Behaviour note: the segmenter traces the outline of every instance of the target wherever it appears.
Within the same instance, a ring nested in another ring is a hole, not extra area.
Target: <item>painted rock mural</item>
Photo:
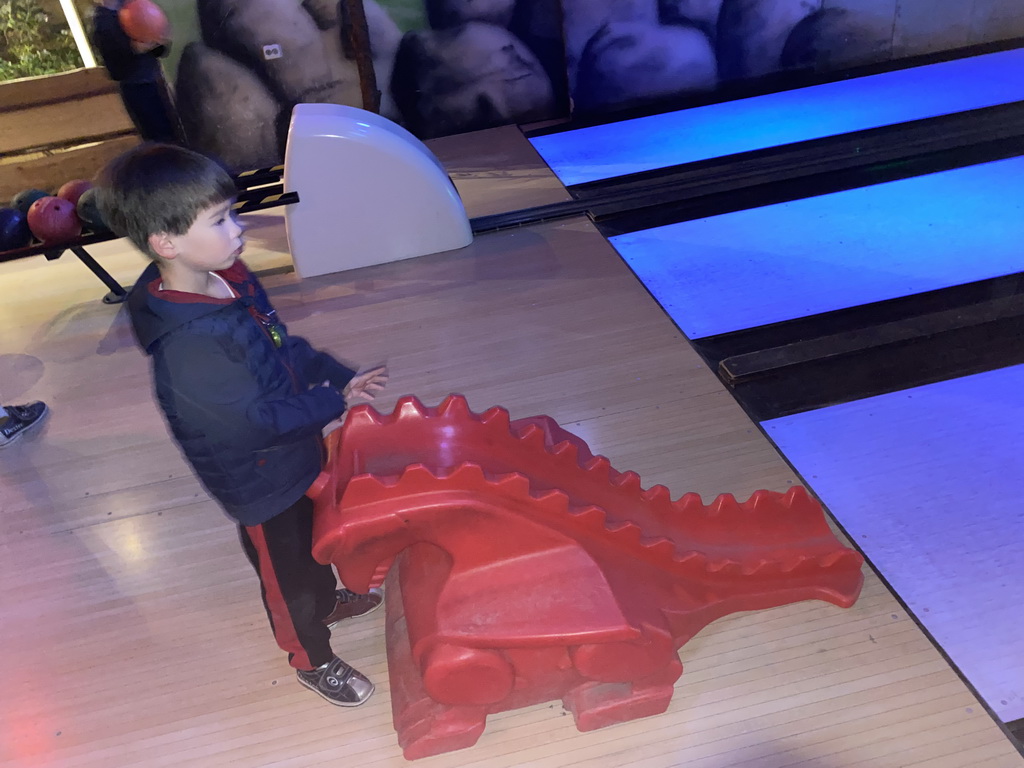
[[[893,48],[893,17],[877,3],[864,0],[364,0],[381,113],[424,139],[517,122],[526,123],[581,113],[600,113],[646,105],[681,95],[712,91],[727,82],[766,76],[790,68],[832,70],[890,58]],[[176,92],[183,123],[192,143],[240,170],[281,162],[291,108],[299,102],[332,102],[362,106],[358,67],[345,53],[349,30],[339,0],[161,0],[166,3],[195,3],[201,39],[186,43],[177,69]]]

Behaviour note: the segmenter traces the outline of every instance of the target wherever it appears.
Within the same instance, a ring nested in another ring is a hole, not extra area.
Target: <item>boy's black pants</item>
[[[307,670],[328,663],[334,656],[330,643],[330,631],[322,622],[335,608],[336,580],[331,566],[317,563],[311,554],[312,539],[313,502],[304,496],[289,508],[261,525],[240,527],[240,539],[245,552],[260,578],[263,601],[278,645],[289,654],[289,662],[294,668]]]

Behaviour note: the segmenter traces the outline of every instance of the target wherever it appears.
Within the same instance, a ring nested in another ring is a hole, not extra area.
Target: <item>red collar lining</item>
[[[227,305],[236,301],[238,297],[228,298],[219,298],[206,295],[174,290],[160,289],[162,277],[158,276],[147,285],[150,295],[174,303],[206,303],[218,305]],[[227,269],[214,272],[225,279],[240,296],[245,295],[242,288],[246,286],[248,295],[253,293],[249,278],[250,272],[242,261],[238,258],[232,266]]]

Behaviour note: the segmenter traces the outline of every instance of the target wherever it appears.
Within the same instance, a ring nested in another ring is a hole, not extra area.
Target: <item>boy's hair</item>
[[[151,143],[138,146],[117,157],[102,170],[97,180],[96,201],[103,219],[115,234],[125,237],[151,258],[158,258],[149,245],[149,236],[158,233],[181,235],[188,231],[200,213],[237,195],[237,187],[229,174],[215,161],[203,155],[176,145]]]

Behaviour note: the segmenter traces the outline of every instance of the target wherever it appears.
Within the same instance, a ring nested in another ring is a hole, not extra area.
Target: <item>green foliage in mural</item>
[[[0,81],[32,76],[57,73],[84,66],[64,17],[46,13],[37,0],[0,0]]]
[[[403,32],[423,28],[427,26],[424,0],[378,0],[379,4],[387,11],[389,15]]]

